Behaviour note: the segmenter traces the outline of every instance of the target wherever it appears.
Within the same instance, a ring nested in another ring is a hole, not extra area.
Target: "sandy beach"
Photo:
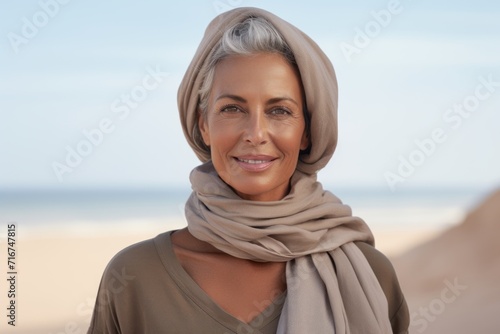
[[[124,222],[118,229],[109,225],[99,226],[95,222],[74,224],[72,228],[63,228],[23,229],[20,225],[17,245],[18,277],[16,308],[16,328],[6,325],[5,315],[0,327],[0,333],[47,334],[76,333],[86,333],[90,319],[101,275],[107,263],[118,251],[131,244],[153,237],[162,232],[184,226],[183,220],[167,222],[135,221]],[[378,226],[374,215],[375,224],[372,228],[376,238],[378,248],[393,259],[413,314],[423,305],[428,305],[446,284],[446,278],[452,283],[455,277],[453,271],[443,273],[438,264],[428,265],[436,258],[434,253],[428,253],[428,247],[435,247],[432,252],[438,252],[448,245],[435,245],[435,241],[450,231],[442,226],[434,227],[430,224],[425,227],[402,228],[398,229]],[[459,298],[455,306],[451,304],[442,316],[443,321],[453,321],[443,315],[458,316],[463,313],[451,312],[452,307],[467,310],[472,302],[479,303],[479,299],[487,296],[477,295],[470,288],[471,297],[460,298],[470,304],[459,306]],[[425,333],[452,333],[447,331],[433,331],[431,325],[436,326],[442,322],[437,320],[426,325]],[[500,294],[488,297],[492,306],[500,308],[498,301]],[[412,326],[412,333],[419,333],[423,325]],[[452,227],[451,231],[456,231],[459,224]],[[488,334],[494,332],[476,332]],[[418,314],[414,321],[420,319]],[[455,331],[454,333],[471,333]],[[430,281],[429,275],[435,279]],[[443,263],[439,262],[441,266],[446,267]]]

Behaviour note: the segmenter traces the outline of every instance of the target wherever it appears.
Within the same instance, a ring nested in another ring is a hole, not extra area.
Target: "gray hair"
[[[199,92],[199,108],[202,114],[206,114],[208,103],[208,98],[212,87],[216,64],[230,55],[249,55],[259,53],[277,53],[282,55],[292,66],[297,67],[294,55],[291,49],[281,35],[270,22],[261,17],[250,17],[225,31],[219,43],[214,50],[201,70],[201,74],[203,79]]]

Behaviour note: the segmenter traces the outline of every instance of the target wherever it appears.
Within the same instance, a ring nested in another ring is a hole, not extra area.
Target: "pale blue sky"
[[[159,187],[179,186],[187,188],[189,171],[199,163],[185,142],[179,123],[176,104],[177,87],[209,21],[220,11],[236,6],[252,6],[264,8],[291,22],[315,39],[329,56],[337,72],[340,90],[339,128],[340,134],[337,152],[327,168],[320,173],[320,180],[329,185],[390,188],[385,177],[398,174],[406,181],[394,183],[394,191],[423,187],[473,187],[488,189],[500,183],[500,3],[493,1],[366,1],[353,3],[349,1],[294,1],[280,2],[239,0],[175,1],[69,1],[63,5],[55,0],[25,1],[1,1],[0,9],[0,188]],[[66,173],[54,173],[54,162],[66,165],[68,150],[77,150],[79,144],[81,150],[93,150]],[[97,128],[102,121],[109,132],[89,147],[81,143],[87,139],[82,132]],[[394,11],[383,24],[377,23],[374,12],[390,10]],[[401,157],[415,162],[406,173],[398,172]],[[366,46],[354,42],[360,31],[371,36]],[[341,49],[348,44],[358,49],[349,60]],[[120,100],[123,94],[137,96],[128,106]],[[416,141],[427,142],[428,154],[420,153]],[[462,116],[453,111],[454,105],[463,105]],[[429,142],[433,132],[437,133],[433,150]],[[147,77],[151,71],[157,71],[156,80]]]

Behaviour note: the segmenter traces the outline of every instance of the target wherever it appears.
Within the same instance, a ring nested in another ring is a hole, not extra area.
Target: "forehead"
[[[281,55],[273,53],[263,53],[252,55],[235,55],[227,57],[217,64],[215,70],[212,91],[212,95],[226,94],[230,93],[239,94],[284,95],[302,96],[302,86],[297,69],[293,66]]]

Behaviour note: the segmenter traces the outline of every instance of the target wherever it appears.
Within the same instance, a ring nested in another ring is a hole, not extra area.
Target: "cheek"
[[[210,126],[210,134],[211,148],[212,152],[217,150],[219,155],[223,151],[227,150],[238,140],[238,136],[235,134],[234,127],[230,125],[223,122],[213,122]]]
[[[275,140],[276,144],[280,146],[282,150],[287,152],[288,154],[293,155],[298,154],[301,148],[303,140],[304,127],[295,124],[294,126],[283,126],[275,128]]]

